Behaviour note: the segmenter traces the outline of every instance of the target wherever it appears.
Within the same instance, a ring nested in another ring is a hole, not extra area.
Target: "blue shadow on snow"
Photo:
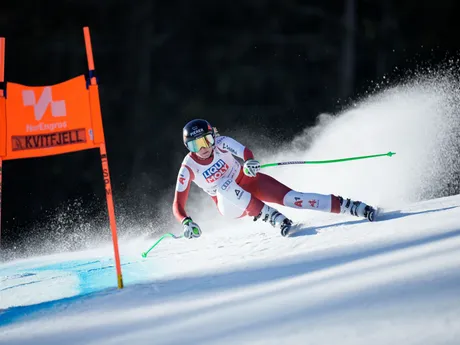
[[[400,218],[416,215],[444,211],[456,208],[459,206],[452,206],[450,207],[441,208],[437,209],[427,210],[416,212],[401,212],[400,210],[396,211],[388,212],[384,212],[379,215],[376,222],[380,222]],[[328,225],[324,225],[316,227],[309,227],[301,228],[293,233],[288,237],[296,237],[313,235],[317,234],[317,230],[328,228],[332,228],[338,226],[348,225],[352,225],[364,223],[368,223],[368,220],[364,219],[359,220],[342,222]]]

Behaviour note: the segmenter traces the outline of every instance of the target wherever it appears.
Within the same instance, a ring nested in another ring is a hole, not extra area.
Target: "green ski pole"
[[[268,167],[285,165],[300,164],[318,164],[335,163],[348,161],[355,160],[372,158],[379,157],[388,156],[390,157],[397,153],[393,152],[387,152],[389,153],[363,156],[352,157],[335,159],[328,160],[308,161],[290,161],[284,162],[270,163],[261,165],[261,168],[265,168]]]
[[[175,235],[171,233],[167,233],[162,236],[146,251],[142,253],[142,257],[145,258],[147,257],[148,253],[160,243],[163,239],[167,237],[171,237],[175,239],[178,239],[183,237],[182,235],[178,236]]]

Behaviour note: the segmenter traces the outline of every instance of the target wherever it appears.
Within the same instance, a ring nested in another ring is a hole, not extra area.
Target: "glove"
[[[246,160],[243,167],[243,171],[246,176],[255,177],[256,175],[261,169],[259,161],[253,159],[250,159]]]
[[[183,229],[183,233],[184,237],[189,239],[193,238],[197,238],[201,236],[201,229],[196,223],[195,224],[189,216],[182,221]]]

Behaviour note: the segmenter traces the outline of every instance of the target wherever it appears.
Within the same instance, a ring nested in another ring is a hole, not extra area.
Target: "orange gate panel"
[[[89,93],[87,89],[85,76],[82,75],[56,85],[32,87],[14,83],[7,82],[8,97],[6,99],[6,155],[3,160],[54,155],[99,147],[94,143],[94,132],[89,99]]]

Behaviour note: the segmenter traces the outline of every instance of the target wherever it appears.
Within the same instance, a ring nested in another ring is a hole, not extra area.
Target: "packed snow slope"
[[[300,231],[290,238],[284,238],[269,225],[248,219],[228,220],[221,217],[207,198],[195,188],[187,209],[203,229],[203,236],[197,240],[166,239],[144,259],[140,256],[162,233],[179,231],[178,225],[168,221],[159,225],[157,235],[119,240],[125,289],[117,289],[111,244],[78,252],[60,253],[6,261],[0,265],[0,344],[18,345],[101,344],[460,344],[460,195],[449,194],[458,175],[458,84],[447,76],[432,78],[419,78],[409,84],[397,86],[360,101],[354,107],[335,116],[322,115],[315,127],[271,150],[269,144],[252,148],[262,163],[277,161],[327,159],[396,151],[396,156],[336,164],[269,168],[264,170],[297,190],[324,193],[332,193],[365,201],[383,208],[379,221],[372,223],[349,216],[280,208],[284,213],[302,224]],[[233,136],[251,147],[249,138]]]

